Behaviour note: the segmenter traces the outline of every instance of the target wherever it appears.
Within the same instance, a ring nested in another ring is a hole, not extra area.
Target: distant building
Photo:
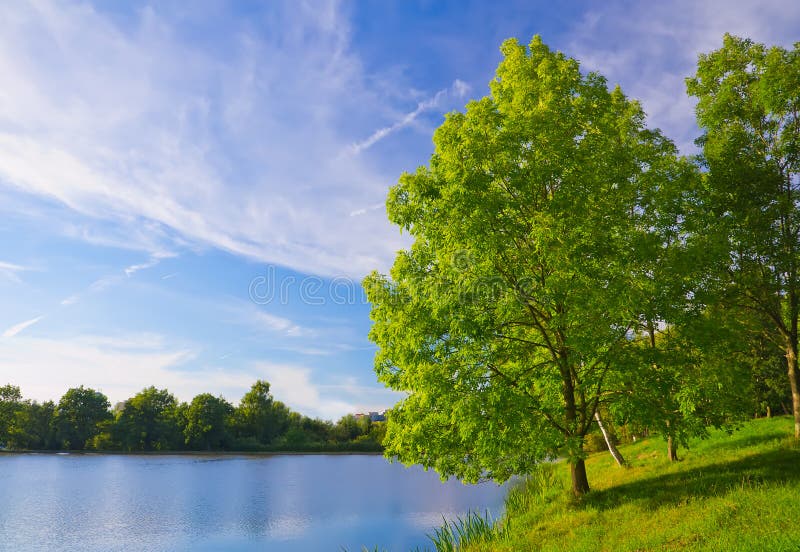
[[[357,413],[354,415],[356,419],[360,419],[363,417],[368,417],[371,422],[382,422],[386,421],[386,410],[381,412],[373,411],[366,413]]]

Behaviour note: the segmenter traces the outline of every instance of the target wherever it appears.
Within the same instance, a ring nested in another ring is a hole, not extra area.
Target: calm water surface
[[[467,487],[456,481],[441,483],[435,473],[390,463],[378,455],[314,455],[258,457],[236,456],[144,456],[20,454],[0,456],[0,550],[163,551],[247,550],[306,551],[343,550],[360,551],[362,545],[400,551],[430,544],[425,534],[441,524],[443,516],[451,518],[471,510],[499,514],[506,489],[490,483]]]

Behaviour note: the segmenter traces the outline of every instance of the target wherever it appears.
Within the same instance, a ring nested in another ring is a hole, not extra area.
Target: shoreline
[[[28,450],[0,450],[0,455],[6,454],[11,455],[58,455],[67,456],[78,455],[82,456],[99,455],[108,456],[112,455],[125,456],[265,456],[336,455],[355,455],[382,456],[383,452],[377,451],[101,451],[97,450],[81,451]]]

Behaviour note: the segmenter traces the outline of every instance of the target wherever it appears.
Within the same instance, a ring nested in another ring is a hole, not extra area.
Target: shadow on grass
[[[710,464],[697,468],[639,480],[602,490],[592,492],[583,499],[582,504],[587,507],[593,507],[601,510],[612,509],[624,503],[633,503],[646,510],[654,510],[661,507],[680,504],[695,498],[704,498],[723,495],[735,489],[755,487],[765,484],[775,484],[800,481],[800,450],[784,448],[755,454],[728,462]]]
[[[787,439],[787,431],[776,430],[770,432],[761,434],[744,436],[738,434],[734,431],[730,436],[722,438],[713,443],[706,444],[702,442],[695,447],[705,453],[721,450],[739,449],[759,446],[769,442],[784,441]]]

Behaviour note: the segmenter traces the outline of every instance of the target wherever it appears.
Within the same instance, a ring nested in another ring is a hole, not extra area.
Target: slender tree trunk
[[[584,460],[580,459],[570,464],[570,470],[572,482],[572,489],[573,495],[578,496],[584,495],[590,491]]]
[[[624,466],[626,463],[624,458],[619,451],[616,446],[613,439],[603,423],[600,415],[598,411],[595,411],[595,419],[602,433],[610,453],[619,466]]]
[[[676,461],[678,460],[677,451],[677,444],[674,437],[672,428],[669,420],[666,421],[667,433],[667,438],[668,458],[670,462]]]
[[[669,461],[673,462],[678,460],[677,453],[677,445],[671,433],[668,437],[667,445],[668,449],[668,457]]]
[[[786,355],[788,367],[788,374],[792,397],[792,408],[794,419],[794,435],[795,439],[800,439],[800,381],[798,381],[798,367],[797,344],[796,339],[795,342],[788,345]]]

